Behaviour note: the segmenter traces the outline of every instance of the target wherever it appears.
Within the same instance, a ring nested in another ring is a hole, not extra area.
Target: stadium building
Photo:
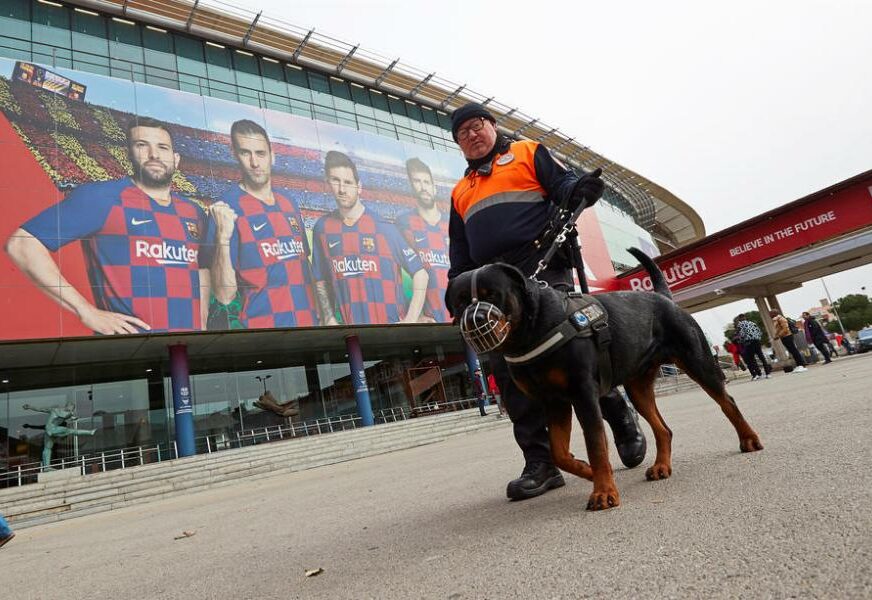
[[[0,313],[0,473],[41,459],[45,410],[72,404],[78,417],[67,425],[94,434],[70,437],[54,447],[54,460],[124,448],[162,447],[166,457],[239,443],[262,428],[282,426],[296,434],[390,420],[400,411],[421,411],[472,397],[467,354],[439,304],[447,263],[447,215],[450,191],[466,166],[450,132],[450,112],[470,100],[486,104],[507,136],[539,141],[573,169],[604,168],[606,196],[580,221],[590,279],[596,284],[635,263],[623,250],[633,244],[655,255],[704,237],[702,221],[692,208],[652,181],[596,153],[578,140],[510,106],[442,78],[308,30],[211,0],[5,0],[0,7],[0,140],[4,157],[0,171],[3,309]],[[238,214],[228,242],[218,230],[215,202],[226,202]],[[233,282],[218,285],[209,272],[226,246]],[[434,223],[423,217],[428,185],[441,218]],[[349,223],[342,202],[364,206],[363,217]],[[414,282],[426,280],[429,288],[417,315]],[[267,197],[255,195],[251,182],[266,185]],[[114,327],[126,328],[126,335],[101,335]]]

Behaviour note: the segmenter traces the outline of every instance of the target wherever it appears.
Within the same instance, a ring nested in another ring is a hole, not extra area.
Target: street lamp
[[[827,287],[823,277],[821,277],[820,280],[822,284],[828,301],[831,307],[836,318],[837,323],[840,329],[843,336],[847,338],[847,333],[846,333],[841,321],[836,307],[831,298]]]
[[[264,394],[268,393],[267,392],[266,381],[267,380],[273,376],[270,374],[268,374],[264,376],[256,376],[256,379],[262,383],[264,388]]]

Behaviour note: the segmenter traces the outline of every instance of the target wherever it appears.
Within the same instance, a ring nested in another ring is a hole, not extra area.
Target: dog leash
[[[562,225],[543,258],[538,261],[536,268],[530,276],[531,280],[535,281],[541,287],[547,287],[547,282],[538,279],[539,274],[546,269],[554,255],[567,240],[571,240],[571,258],[578,276],[582,293],[589,293],[581,252],[578,235],[572,236],[571,235],[582,212],[597,201],[589,202],[585,198],[573,212],[567,209],[568,199],[574,196],[576,189],[583,179],[579,178],[565,202],[559,207],[558,212],[548,229],[543,235],[543,239],[549,237],[553,225],[562,221]],[[599,177],[602,169],[598,169],[590,174]],[[541,242],[537,240],[533,243],[537,248],[541,246]]]

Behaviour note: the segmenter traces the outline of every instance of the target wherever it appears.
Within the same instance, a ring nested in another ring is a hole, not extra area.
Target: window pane
[[[142,30],[143,46],[147,49],[172,55],[173,51],[173,39],[170,34],[146,28]]]
[[[390,112],[395,115],[406,116],[406,105],[403,101],[398,98],[388,96],[388,103]]]
[[[359,87],[351,84],[351,92],[352,100],[357,104],[369,107],[372,106],[369,93],[365,88]]]
[[[309,88],[308,80],[305,72],[299,69],[296,69],[290,66],[286,66],[285,70],[285,74],[287,82],[296,86],[303,88]]]

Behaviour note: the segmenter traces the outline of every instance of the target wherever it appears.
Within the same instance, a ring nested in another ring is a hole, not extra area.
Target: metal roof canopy
[[[430,107],[450,112],[469,101],[484,102],[497,118],[503,133],[523,132],[525,137],[542,142],[570,165],[588,170],[603,167],[606,182],[629,201],[646,229],[653,229],[658,238],[671,244],[681,245],[703,237],[706,233],[701,218],[692,208],[662,187],[624,168],[614,169],[615,163],[550,126],[513,108],[442,78],[364,49],[292,24],[217,0],[64,0],[68,3],[121,15],[165,28],[191,33],[204,38],[251,50],[292,63],[311,67],[329,74],[341,73],[346,79],[419,102]],[[666,221],[657,217],[670,208]]]
[[[376,359],[374,348],[382,352],[389,349],[407,348],[410,357],[416,346],[426,351],[438,345],[463,351],[459,331],[451,324],[414,324],[408,325],[297,328],[293,329],[238,330],[168,334],[153,334],[85,337],[42,340],[11,341],[0,344],[0,374],[11,380],[10,389],[45,387],[47,378],[52,371],[63,374],[64,369],[77,368],[90,375],[76,376],[75,381],[117,380],[127,378],[146,378],[145,367],[154,368],[158,374],[161,366],[168,372],[168,347],[177,344],[186,344],[192,373],[237,370],[250,359],[250,370],[292,366],[288,359],[304,357],[323,363],[325,353],[334,358],[333,363],[342,363],[346,349],[345,337],[358,335],[365,359]],[[292,364],[304,364],[301,359]]]
[[[801,287],[804,282],[872,263],[872,226],[870,226],[790,252],[672,292],[675,301],[692,313],[745,299],[775,295]],[[870,170],[739,223],[657,258],[658,263],[664,264],[739,233],[758,223],[764,223],[793,210],[858,186],[868,186],[872,181],[872,170]],[[640,267],[619,275],[621,280],[641,271]],[[868,191],[872,195],[872,185]]]

